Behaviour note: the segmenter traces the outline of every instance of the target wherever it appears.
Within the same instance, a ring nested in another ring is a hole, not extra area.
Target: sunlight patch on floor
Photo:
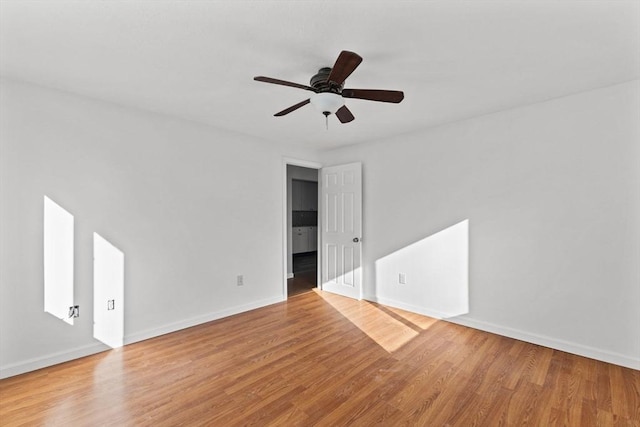
[[[390,354],[409,342],[421,332],[434,324],[438,320],[396,309],[385,307],[366,301],[358,301],[327,292],[314,289],[316,293],[352,323]]]

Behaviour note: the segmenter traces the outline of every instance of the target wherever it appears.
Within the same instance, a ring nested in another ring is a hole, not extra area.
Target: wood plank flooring
[[[308,271],[295,273],[295,277],[287,280],[288,294],[288,298],[301,293],[309,292],[316,288],[317,276],[317,271],[315,270]]]
[[[501,426],[521,425],[542,426],[640,426],[640,372],[362,301],[355,301],[315,290],[291,297],[288,301],[63,364],[0,381],[0,425],[130,426],[239,426],[243,425],[306,426]]]

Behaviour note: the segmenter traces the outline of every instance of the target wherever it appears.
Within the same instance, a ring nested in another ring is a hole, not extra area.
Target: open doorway
[[[310,291],[317,286],[318,266],[318,168],[302,166],[294,164],[286,164],[287,195],[287,270],[286,291],[287,297]]]

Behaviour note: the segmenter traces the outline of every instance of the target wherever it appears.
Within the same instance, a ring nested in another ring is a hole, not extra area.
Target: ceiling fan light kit
[[[344,100],[342,96],[336,93],[328,92],[322,92],[314,94],[310,97],[310,103],[320,112],[327,116],[331,114],[335,114],[338,109],[344,105]]]
[[[302,101],[275,114],[278,117],[288,114],[310,103],[327,118],[333,113],[341,123],[347,123],[354,120],[354,116],[345,104],[344,98],[351,98],[390,103],[400,103],[404,97],[403,92],[399,91],[368,89],[352,89],[344,88],[344,81],[359,65],[362,61],[362,57],[351,51],[342,51],[332,68],[326,67],[320,69],[310,80],[310,86],[300,84],[263,76],[255,76],[253,80],[297,88],[314,92],[308,99]]]

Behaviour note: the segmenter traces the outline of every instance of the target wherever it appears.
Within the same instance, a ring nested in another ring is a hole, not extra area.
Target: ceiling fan
[[[310,79],[310,86],[262,76],[253,77],[257,81],[293,87],[314,92],[309,98],[279,112],[274,115],[279,117],[290,113],[310,103],[313,105],[327,117],[334,113],[341,123],[347,123],[354,120],[354,116],[344,103],[344,98],[351,98],[392,103],[400,103],[404,97],[403,91],[364,89],[354,89],[344,88],[344,82],[361,63],[363,59],[357,53],[342,50],[332,68],[326,67],[322,68]]]

